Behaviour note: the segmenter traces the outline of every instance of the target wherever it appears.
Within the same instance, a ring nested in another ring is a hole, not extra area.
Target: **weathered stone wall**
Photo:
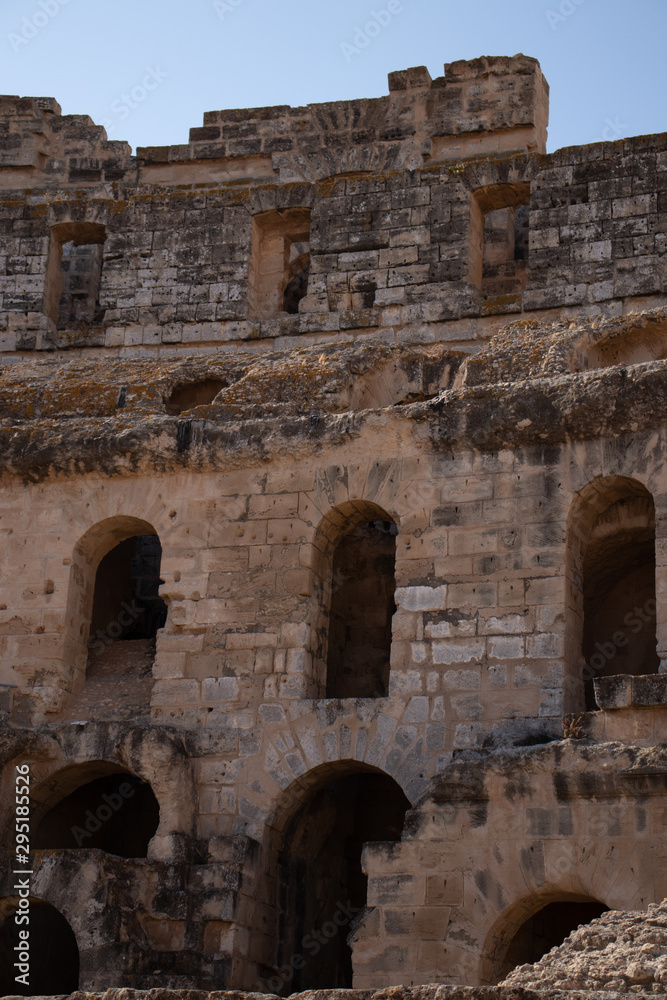
[[[445,78],[431,82],[425,69],[390,75],[390,96],[372,101],[211,113],[187,146],[142,150],[132,159],[123,144],[106,142],[103,131],[83,116],[60,117],[56,103],[45,99],[3,98],[7,130],[0,172],[4,268],[0,349],[4,352],[94,347],[125,356],[224,344],[263,349],[376,335],[388,343],[446,341],[469,348],[496,329],[503,315],[565,308],[575,312],[617,314],[633,296],[656,305],[665,302],[666,137],[661,135],[543,154],[546,125],[545,85],[537,63],[524,57],[448,65]],[[250,293],[253,221],[266,211],[310,210],[310,278],[297,315],[255,313]],[[49,259],[55,252],[49,232],[71,223],[105,227],[98,312],[86,328],[58,329],[48,314]],[[483,249],[477,214],[508,203],[523,190],[530,207],[526,290],[496,296],[481,289],[476,261]]]
[[[369,874],[369,905],[373,907],[353,932],[357,985],[371,985],[391,954],[392,983],[434,981],[495,983],[504,977],[507,948],[524,921],[553,900],[600,900],[612,909],[644,909],[664,893],[666,884],[661,830],[664,819],[664,749],[642,751],[619,744],[596,745],[568,742],[483,753],[468,750],[436,778],[411,815],[400,845],[366,845],[363,862]]]
[[[535,61],[521,56],[451,64],[437,81],[420,68],[390,75],[390,96],[372,101],[208,114],[187,145],[130,152],[83,116],[63,116],[50,98],[1,98],[0,243],[0,685],[2,798],[11,801],[15,764],[31,765],[34,830],[58,804],[106,777],[130,775],[151,785],[160,815],[143,858],[119,858],[97,847],[45,847],[32,855],[31,893],[66,917],[79,946],[81,987],[233,988],[291,993],[293,986],[351,985],[373,988],[398,984],[498,982],[518,931],[552,902],[641,909],[664,898],[664,726],[667,647],[665,407],[667,401],[666,136],[544,153],[547,87]],[[117,604],[132,591],[112,580],[95,605],[97,572],[117,544],[152,535],[161,542],[160,591],[168,617],[155,636],[122,641]],[[623,601],[651,607],[622,677],[608,677],[585,647],[589,594],[610,578],[618,589],[596,635],[608,664],[635,632]],[[358,641],[344,665],[362,668],[373,645],[372,677],[361,676],[363,697],[328,697],[330,608],[338,617],[335,648]],[[382,844],[355,802],[376,778],[365,812],[392,786],[394,807],[408,810],[401,840]],[[2,809],[0,917],[12,917],[12,811]],[[60,256],[92,262],[80,287],[85,314],[70,306]],[[354,545],[379,524],[392,540],[376,560]],[[332,919],[366,890],[366,904],[349,924]],[[367,597],[376,587],[385,603],[364,625]],[[330,925],[326,969],[312,943]],[[101,251],[100,288],[90,279]]]

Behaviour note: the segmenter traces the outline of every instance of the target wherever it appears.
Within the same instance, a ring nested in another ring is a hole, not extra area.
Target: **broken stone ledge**
[[[647,707],[667,704],[667,673],[658,675],[642,675],[638,676],[620,675],[598,678],[593,681],[596,701],[599,707],[604,710],[627,708]]]

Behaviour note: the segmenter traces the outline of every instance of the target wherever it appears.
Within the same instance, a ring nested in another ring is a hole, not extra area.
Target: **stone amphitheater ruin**
[[[435,80],[423,66],[389,74],[389,95],[377,99],[211,112],[185,145],[131,150],[83,115],[62,115],[54,98],[0,97],[0,521],[1,779],[0,994],[66,994],[78,989],[130,999],[136,990],[293,992],[355,987],[371,998],[529,997],[533,988],[665,992],[660,945],[610,978],[515,972],[606,911],[633,911],[665,928],[667,885],[667,136],[662,134],[545,152],[549,90],[536,60],[521,55],[454,62]],[[30,980],[17,983],[13,957],[29,948]],[[29,914],[29,941],[18,937],[22,913]]]

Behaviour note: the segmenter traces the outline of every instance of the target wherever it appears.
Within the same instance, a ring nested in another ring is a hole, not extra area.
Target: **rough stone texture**
[[[581,990],[567,990],[548,988],[531,989],[515,985],[476,988],[451,986],[427,985],[413,988],[397,986],[378,990],[343,989],[339,990],[312,990],[290,995],[289,1000],[389,1000],[592,1000],[616,1000],[624,994],[614,990],[595,991],[590,989]],[[193,990],[174,991],[165,989],[156,989],[143,991],[130,989],[110,989],[102,993],[89,993],[79,992],[68,995],[73,1000],[155,1000],[263,1000],[276,995],[231,991],[219,991],[209,992]],[[633,990],[633,995],[641,998],[655,995],[655,993]],[[60,995],[57,1000],[65,1000],[65,995]],[[17,1000],[13,996],[5,1000]]]
[[[649,905],[647,912],[610,912],[573,932],[560,947],[553,949],[535,966],[522,966],[513,971],[503,986],[520,986],[540,992],[544,990],[606,991],[622,993],[643,991],[653,995],[667,995],[667,900],[660,904]]]
[[[390,74],[389,95],[375,100],[209,113],[186,145],[140,150],[134,158],[85,116],[63,116],[52,98],[0,98],[0,834],[0,941],[12,913],[13,781],[17,763],[31,765],[32,825],[55,844],[32,853],[31,893],[64,917],[79,949],[81,989],[175,990],[268,989],[285,995],[310,986],[356,985],[366,998],[532,997],[531,990],[497,987],[518,934],[553,903],[640,910],[665,898],[667,591],[667,200],[667,135],[546,152],[547,88],[536,60],[517,56],[453,63],[434,81],[422,67]],[[160,807],[142,858],[72,842],[72,802],[127,774],[150,785]],[[152,596],[141,592],[139,569],[118,559],[117,579],[98,580],[108,554],[149,535],[162,545]],[[371,633],[375,678],[346,676],[345,689],[370,696],[329,698],[331,608],[346,666],[362,670]],[[155,635],[131,630],[159,594],[168,611]],[[610,626],[585,647],[593,615]],[[92,628],[95,595],[117,593],[109,599]],[[332,929],[314,955],[312,933]],[[365,545],[355,578],[354,538]],[[373,550],[377,531],[394,541]]]

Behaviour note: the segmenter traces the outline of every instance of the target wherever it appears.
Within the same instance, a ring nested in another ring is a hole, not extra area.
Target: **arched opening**
[[[583,671],[585,705],[588,710],[596,710],[593,681],[597,678],[622,674],[634,676],[658,672],[659,662],[656,646],[656,592],[655,511],[652,497],[639,481],[618,477],[595,480],[581,493],[574,506],[570,522],[571,596],[571,616],[574,634],[580,636],[580,648],[585,664]]]
[[[608,910],[607,906],[595,900],[551,901],[525,920],[516,931],[508,946],[503,960],[499,968],[497,981],[501,981],[507,977],[513,969],[524,964],[533,964],[537,962],[553,948],[562,944],[569,935],[581,925],[587,924]]]
[[[395,580],[396,524],[390,520],[375,520],[353,525],[341,539],[334,550],[327,664],[327,698],[384,697],[388,692],[392,618],[396,609],[394,600]]]
[[[161,546],[157,535],[138,535],[129,537],[118,544],[101,559],[96,572],[90,633],[87,675],[89,681],[96,678],[103,683],[111,678],[131,676],[134,681],[143,680],[150,684],[157,631],[164,626],[168,608],[159,596],[161,551]]]
[[[23,996],[35,996],[68,995],[79,990],[79,951],[75,935],[67,920],[55,907],[41,900],[31,899],[19,903],[19,899],[6,899],[0,902],[0,917],[5,916],[0,926],[0,996],[16,995]],[[29,969],[27,976],[22,976],[23,969],[13,967],[18,958],[20,966],[27,965]],[[25,949],[25,931],[29,933],[29,949]],[[24,922],[24,916],[27,912],[30,923]],[[23,981],[16,981],[17,974],[22,977]],[[27,901],[29,909],[24,908]]]
[[[360,865],[363,844],[376,841],[396,841],[400,839],[409,802],[399,785],[387,774],[359,767],[312,789],[284,828],[278,867],[278,948],[276,968],[283,971],[267,985],[277,992],[287,994],[307,989],[352,987],[351,951],[347,943],[351,920],[366,906],[367,878]]]
[[[316,563],[316,595],[319,599],[320,609],[316,632],[315,663],[323,668],[326,698],[366,698],[387,696],[389,688],[392,619],[394,612],[396,541],[398,526],[388,513],[375,504],[364,501],[351,501],[331,511],[321,523],[315,542],[318,557]]]
[[[101,559],[96,572],[89,645],[93,650],[117,641],[154,640],[158,629],[164,626],[167,613],[166,605],[159,595],[160,578],[161,546],[157,535],[133,535],[119,543]]]
[[[131,858],[147,857],[149,842],[157,831],[160,815],[159,805],[149,783],[130,773],[102,762],[82,768],[68,769],[55,784],[55,792],[38,812],[42,818],[38,820],[31,843],[34,850],[96,848],[120,857]],[[89,774],[100,771],[109,771],[88,781]]]
[[[135,718],[149,705],[156,634],[166,621],[167,607],[159,595],[161,550],[159,538],[149,523],[133,517],[120,516],[102,521],[88,530],[75,548],[70,577],[66,661],[80,671],[70,683],[78,697],[76,703],[68,706],[67,713],[78,719],[88,718],[91,711],[98,718]],[[87,686],[81,691],[84,675]]]

